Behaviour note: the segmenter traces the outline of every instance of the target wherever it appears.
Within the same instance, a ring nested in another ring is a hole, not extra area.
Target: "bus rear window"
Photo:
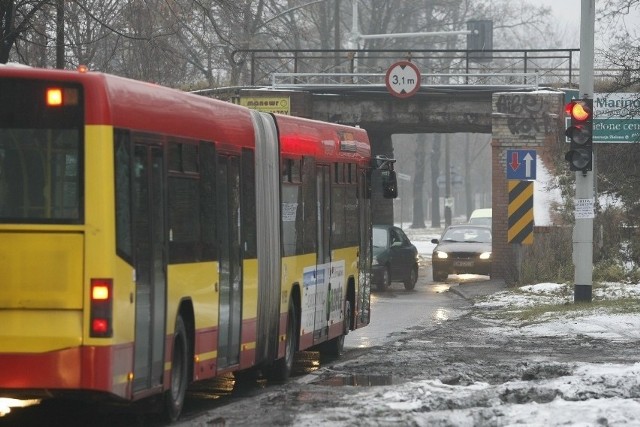
[[[48,88],[56,86],[50,82],[10,79],[0,79],[0,91],[3,95],[3,102],[0,106],[0,223],[81,223],[83,218],[82,168],[83,116],[80,99],[81,89],[74,85],[57,85],[61,90],[60,102],[52,104],[48,94]]]

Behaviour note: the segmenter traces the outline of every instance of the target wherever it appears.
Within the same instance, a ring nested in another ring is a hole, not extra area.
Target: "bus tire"
[[[292,299],[290,299],[287,319],[287,324],[285,344],[285,353],[284,357],[275,361],[271,367],[269,376],[272,381],[283,382],[287,380],[291,374],[293,367],[294,357],[298,347],[297,322],[296,308]]]
[[[341,355],[344,349],[344,344],[346,335],[348,334],[351,327],[351,304],[348,298],[345,302],[344,322],[343,333],[339,336],[334,338],[328,341],[323,345],[322,345],[320,350],[322,355],[333,357],[337,357]]]
[[[169,389],[165,392],[164,407],[165,417],[171,422],[175,422],[179,417],[183,408],[186,391],[189,381],[188,375],[189,349],[188,338],[186,328],[182,318],[179,314],[176,320],[176,324],[173,339],[172,359]]]

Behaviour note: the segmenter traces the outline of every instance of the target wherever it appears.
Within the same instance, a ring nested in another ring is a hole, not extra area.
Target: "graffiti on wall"
[[[507,115],[507,124],[512,135],[522,135],[549,134],[557,131],[557,114],[552,114],[549,110],[551,107],[549,100],[543,96],[531,94],[511,94],[507,95],[499,95],[496,106],[497,112]]]

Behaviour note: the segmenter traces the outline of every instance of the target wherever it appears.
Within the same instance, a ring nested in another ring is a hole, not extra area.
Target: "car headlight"
[[[484,252],[480,254],[479,258],[483,260],[490,259],[491,255],[491,252]]]
[[[440,251],[436,251],[435,256],[440,259],[444,259],[448,258],[448,253]]]

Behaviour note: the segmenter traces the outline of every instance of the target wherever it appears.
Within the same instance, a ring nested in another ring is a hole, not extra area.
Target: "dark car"
[[[402,281],[406,290],[410,290],[414,289],[418,276],[418,253],[417,249],[410,241],[403,231],[399,227],[388,225],[374,225],[372,238],[373,244],[373,263],[372,267],[373,275],[373,282],[380,291],[388,289],[392,281]]]
[[[462,274],[467,273],[485,275],[491,275],[492,238],[491,227],[486,226],[465,224],[449,226],[444,232],[440,239],[431,239],[436,245],[433,251],[432,259],[433,277],[434,281],[445,281],[449,274]]]

